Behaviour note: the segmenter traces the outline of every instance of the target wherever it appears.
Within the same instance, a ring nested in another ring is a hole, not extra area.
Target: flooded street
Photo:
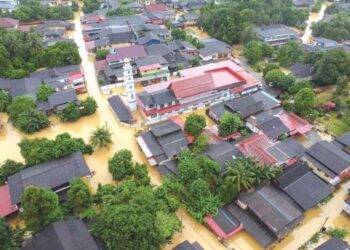
[[[84,156],[91,171],[95,171],[97,174],[93,176],[90,181],[91,188],[95,191],[99,183],[103,184],[112,183],[112,178],[108,171],[107,164],[109,158],[111,158],[116,151],[126,148],[132,151],[135,161],[146,163],[146,159],[136,143],[135,135],[140,128],[129,128],[119,125],[108,106],[107,100],[108,96],[101,94],[95,74],[94,65],[85,48],[80,21],[80,15],[76,14],[75,21],[75,26],[76,30],[72,35],[79,48],[79,52],[82,59],[82,66],[85,76],[88,94],[78,98],[84,98],[88,95],[93,97],[97,102],[99,107],[97,111],[94,115],[82,118],[76,122],[72,123],[62,123],[58,121],[56,117],[49,117],[53,124],[51,127],[29,136],[23,134],[9,124],[4,124],[4,129],[0,135],[0,156],[0,162],[9,159],[23,161],[17,144],[23,138],[46,137],[52,139],[58,134],[67,132],[73,136],[83,138],[86,143],[88,141],[90,133],[99,126],[103,126],[107,125],[112,134],[113,145],[108,149],[102,149],[95,152],[90,156]],[[345,227],[350,230],[350,220],[344,216],[340,215],[350,183],[344,183],[329,203],[319,208],[312,209],[305,214],[305,218],[301,224],[285,239],[276,245],[273,249],[278,250],[295,250],[305,242],[320,229],[327,219],[326,227],[330,226]],[[257,250],[262,248],[247,233],[241,232],[232,237],[223,244],[219,242],[215,235],[204,226],[195,221],[182,207],[177,213],[182,222],[184,227],[180,233],[175,234],[171,243],[163,248],[167,250],[172,249],[175,245],[185,240],[192,242],[197,241],[207,250],[235,249],[236,250]],[[153,185],[158,185],[161,181],[161,177],[155,169],[156,168],[148,166],[149,174]],[[310,15],[309,21],[316,21],[321,19],[324,13],[325,4],[317,18]],[[310,37],[311,33],[310,25],[309,24],[304,36],[306,40]],[[7,119],[7,114],[0,113],[0,121],[6,123]],[[205,109],[194,111],[200,114],[204,114]],[[209,126],[213,125],[212,120],[206,119]],[[191,113],[180,115],[183,119]],[[350,240],[349,235],[347,240]]]
[[[326,9],[328,5],[327,3],[323,3],[321,9],[318,13],[314,13],[310,12],[309,17],[309,18],[307,21],[307,26],[302,37],[302,42],[307,44],[311,42],[312,35],[312,31],[311,27],[313,23],[316,23],[322,20],[324,16],[325,12]]]

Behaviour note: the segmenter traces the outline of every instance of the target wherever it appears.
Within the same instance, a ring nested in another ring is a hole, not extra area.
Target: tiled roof
[[[2,185],[4,186],[0,186],[0,216],[6,217],[7,216],[17,211],[18,209],[16,205],[12,205],[11,203],[11,199],[10,195],[9,186],[7,185]]]
[[[19,21],[15,19],[3,17],[0,17],[0,27],[5,28],[14,28],[17,24],[18,26]]]
[[[154,12],[165,11],[167,9],[166,5],[162,4],[153,4],[151,5],[145,6],[145,10],[148,12]]]
[[[126,58],[132,59],[136,58],[145,57],[146,55],[144,48],[142,45],[133,45],[129,46],[121,47],[115,49],[117,53],[113,54],[109,54],[106,59],[107,63],[124,60]]]

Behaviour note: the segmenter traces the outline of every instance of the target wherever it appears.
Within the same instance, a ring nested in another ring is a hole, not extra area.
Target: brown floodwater
[[[76,15],[75,23],[76,27],[76,32],[72,34],[79,47],[79,51],[82,58],[82,65],[87,83],[88,94],[79,96],[79,98],[84,98],[88,95],[93,96],[99,105],[98,111],[94,115],[82,118],[76,122],[72,123],[62,123],[54,116],[49,118],[53,124],[51,127],[29,136],[23,134],[9,124],[6,124],[7,118],[7,114],[0,113],[0,121],[5,123],[4,128],[0,135],[0,162],[9,159],[23,161],[17,144],[23,138],[45,137],[53,139],[58,133],[69,132],[73,137],[81,137],[87,142],[90,134],[96,127],[107,125],[112,133],[113,145],[108,149],[97,150],[93,155],[85,157],[90,170],[97,172],[89,182],[93,191],[97,189],[98,183],[106,184],[112,182],[112,178],[108,171],[107,166],[108,159],[112,157],[115,152],[121,149],[126,148],[132,151],[135,161],[146,163],[146,159],[138,147],[134,136],[139,128],[128,128],[118,124],[107,104],[107,96],[101,94],[96,80],[92,57],[87,54],[81,33],[81,26],[79,20],[79,15]],[[305,242],[315,233],[319,230],[328,217],[326,227],[332,226],[343,227],[350,229],[350,220],[345,216],[340,214],[350,184],[348,183],[342,185],[328,204],[319,208],[313,209],[307,212],[303,221],[291,234],[272,249],[279,250],[295,250]],[[227,249],[232,248],[238,250],[256,250],[261,249],[257,242],[253,239],[245,232],[241,232],[227,240],[224,245],[219,242],[215,235],[204,226],[195,221],[182,207],[177,213],[183,224],[183,228],[181,232],[175,234],[171,243],[170,243],[163,248],[168,250],[185,240],[192,242],[198,241],[205,249]],[[161,178],[157,171],[152,167],[148,166],[149,173],[153,185],[157,185],[161,182]],[[18,218],[12,218],[10,221],[12,225],[24,225]],[[204,114],[205,110],[201,109],[194,112],[200,114]],[[206,123],[210,126],[214,124],[209,118]],[[189,113],[181,115],[182,119],[189,115]],[[138,92],[143,90],[140,86],[137,86]],[[122,94],[122,89],[115,91]],[[348,236],[346,240],[350,240]]]

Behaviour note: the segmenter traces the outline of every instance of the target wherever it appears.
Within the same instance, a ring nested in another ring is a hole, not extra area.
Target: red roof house
[[[11,200],[10,192],[9,190],[9,186],[7,185],[2,185],[4,186],[0,186],[0,216],[6,217],[7,216],[12,214],[18,210],[18,208],[16,205],[12,205]]]
[[[167,10],[167,9],[166,5],[162,4],[154,4],[146,6],[145,7],[146,12],[156,12],[163,11]]]
[[[0,17],[0,27],[7,29],[17,29],[19,22],[18,20],[10,18],[2,17]]]
[[[313,127],[314,126],[304,119],[293,113],[291,113],[283,112],[279,117],[284,124],[290,131],[289,130],[289,135],[301,134],[302,135],[307,133],[312,130]]]

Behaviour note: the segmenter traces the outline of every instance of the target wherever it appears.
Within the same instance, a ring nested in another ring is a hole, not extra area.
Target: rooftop
[[[60,158],[48,161],[25,169],[15,174],[8,177],[8,182],[10,190],[12,204],[17,204],[20,202],[20,198],[26,187],[32,185],[52,189],[67,183],[74,178],[78,178],[89,175],[91,174],[89,169],[85,161],[81,152],[77,152],[70,155]]]
[[[115,54],[109,54],[106,59],[107,62],[109,63],[117,61],[121,61],[125,59],[126,58],[132,59],[139,58],[147,56],[146,55],[144,48],[142,45],[129,45],[131,46],[120,47],[115,49]]]
[[[313,250],[348,250],[350,249],[350,248],[349,244],[345,241],[342,240],[337,237],[334,237],[330,239]]]
[[[120,122],[130,123],[135,120],[131,113],[127,106],[124,103],[120,97],[121,96],[116,95],[109,98],[108,97],[108,102],[110,106]]]
[[[5,217],[9,215],[10,215],[18,210],[17,206],[11,204],[11,200],[9,186],[7,185],[2,185],[4,186],[0,186],[0,216]]]

